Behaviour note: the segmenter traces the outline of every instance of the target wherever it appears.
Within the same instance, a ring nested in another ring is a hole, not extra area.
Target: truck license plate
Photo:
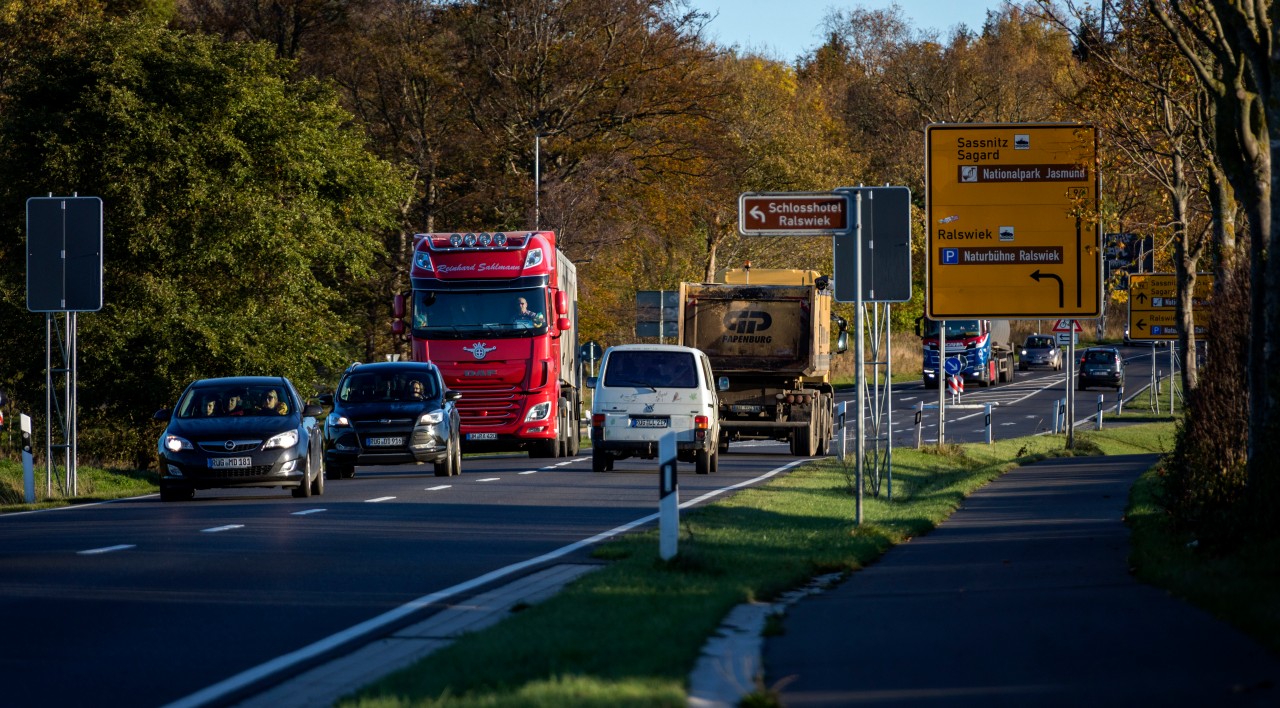
[[[661,418],[631,418],[630,423],[632,428],[665,428],[669,427],[669,419]]]
[[[400,446],[404,444],[404,437],[371,437],[366,439],[366,446],[369,447],[396,446]]]
[[[247,468],[252,466],[252,457],[230,457],[228,458],[212,458],[208,459],[208,464],[211,469],[228,469]]]
[[[466,436],[468,440],[497,440],[497,433],[470,433]]]

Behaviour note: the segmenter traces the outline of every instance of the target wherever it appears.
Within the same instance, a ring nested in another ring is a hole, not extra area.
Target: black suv
[[[1090,386],[1106,386],[1121,390],[1124,385],[1124,360],[1118,349],[1111,347],[1095,347],[1085,350],[1080,356],[1077,374],[1077,390],[1084,390]]]
[[[343,375],[334,393],[319,396],[320,403],[333,406],[324,428],[326,466],[331,478],[351,478],[356,465],[415,463],[434,463],[435,476],[449,476],[461,473],[461,454],[458,413],[454,404],[461,396],[460,392],[447,389],[439,369],[433,363],[411,362],[380,362],[353,365]]]

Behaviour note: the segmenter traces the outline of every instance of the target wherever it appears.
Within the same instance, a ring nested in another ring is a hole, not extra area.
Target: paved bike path
[[[1013,470],[972,495],[949,519],[929,534],[892,549],[880,561],[848,577],[839,587],[801,601],[787,611],[782,635],[767,638],[764,649],[765,687],[775,687],[786,707],[855,705],[894,706],[1280,706],[1280,659],[1234,628],[1159,589],[1137,582],[1128,571],[1129,531],[1122,518],[1131,485],[1157,459],[1153,454],[1102,458],[1072,458],[1042,462]]]

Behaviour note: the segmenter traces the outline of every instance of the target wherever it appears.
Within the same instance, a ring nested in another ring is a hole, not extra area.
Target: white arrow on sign
[[[749,212],[754,218],[762,222],[766,220],[765,214],[760,210],[758,206],[753,205]]]

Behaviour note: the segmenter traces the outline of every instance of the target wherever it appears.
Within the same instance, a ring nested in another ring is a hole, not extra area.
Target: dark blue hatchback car
[[[1081,354],[1078,364],[1077,379],[1077,390],[1084,390],[1090,386],[1105,386],[1121,390],[1124,386],[1124,374],[1125,366],[1123,358],[1119,350],[1113,347],[1094,347],[1086,350]]]
[[[325,477],[322,435],[317,417],[324,411],[319,405],[306,403],[289,380],[283,377],[234,377],[197,380],[184,389],[174,409],[163,408],[153,416],[169,424],[157,443],[160,463],[160,494],[162,501],[190,500],[198,489],[241,487],[279,487],[291,489],[295,498],[323,494]]]

